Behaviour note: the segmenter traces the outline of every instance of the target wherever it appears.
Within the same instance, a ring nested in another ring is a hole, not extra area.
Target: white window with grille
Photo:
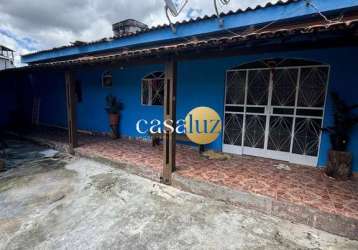
[[[150,74],[143,78],[141,86],[141,101],[142,105],[151,106],[159,106],[163,105],[164,97],[164,73],[162,72],[155,72]]]

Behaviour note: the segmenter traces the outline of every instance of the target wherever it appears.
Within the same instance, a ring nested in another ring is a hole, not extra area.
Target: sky
[[[0,0],[0,44],[4,45],[15,50],[15,63],[20,66],[20,55],[36,51],[71,44],[69,43],[77,40],[84,41],[91,41],[112,36],[112,29],[111,24],[129,18],[136,19],[150,26],[162,24],[167,22],[164,10],[164,0],[30,0]],[[208,14],[214,14],[214,6],[212,0],[190,0],[182,12],[177,18],[171,18],[175,21],[191,18]],[[230,10],[244,9],[269,2],[275,2],[278,0],[231,0],[229,4],[224,6],[218,3],[220,12],[226,12]],[[179,7],[184,0],[174,0]]]

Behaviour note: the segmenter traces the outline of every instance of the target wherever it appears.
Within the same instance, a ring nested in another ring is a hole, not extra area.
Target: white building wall
[[[12,68],[14,67],[11,61],[7,59],[3,58],[0,57],[0,70],[3,70],[7,68]]]

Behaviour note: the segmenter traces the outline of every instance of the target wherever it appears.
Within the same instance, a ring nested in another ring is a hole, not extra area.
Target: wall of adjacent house
[[[11,119],[13,114],[16,109],[16,103],[17,97],[16,93],[15,80],[9,77],[4,77],[0,79],[0,129],[7,127],[11,123]]]
[[[33,76],[32,83],[36,91],[34,91],[34,98],[40,98],[40,105],[39,122],[46,125],[51,124],[61,127],[67,127],[66,94],[64,72],[48,72],[44,74],[34,74]],[[78,118],[82,119],[81,117]]]
[[[179,62],[178,67],[177,106],[177,118],[182,119],[193,107],[208,106],[216,110],[224,118],[225,70],[253,61],[271,58],[293,58],[317,61],[331,66],[329,86],[329,92],[336,91],[350,104],[358,103],[358,86],[356,74],[358,67],[355,62],[355,57],[358,53],[358,48],[341,48],[337,49],[311,50],[274,53],[267,53],[224,58],[207,59]],[[77,123],[79,129],[104,132],[109,131],[108,118],[105,109],[105,97],[109,94],[115,95],[125,105],[121,113],[120,130],[123,135],[136,137],[141,135],[136,132],[135,124],[140,119],[162,119],[163,113],[163,108],[159,106],[146,106],[141,104],[141,81],[144,76],[155,71],[160,71],[164,70],[164,65],[144,65],[121,68],[85,68],[76,72],[76,79],[80,81],[82,96],[82,101],[77,104]],[[49,73],[40,77],[36,80],[42,89],[38,94],[41,98],[41,105],[40,122],[48,124],[54,124],[60,126],[66,126],[66,108],[65,89],[63,73]],[[354,170],[358,172],[358,125],[353,132],[349,148],[354,153]],[[319,165],[325,165],[327,160],[327,153],[330,147],[329,136],[324,133],[320,149]],[[332,126],[333,118],[332,99],[328,95],[324,121],[324,126]],[[113,73],[113,86],[109,88],[101,87],[101,74],[108,69]],[[222,150],[222,135],[208,147],[217,150]]]
[[[6,59],[0,57],[0,70],[6,69],[7,63],[8,63]]]
[[[46,71],[35,71],[37,72],[25,75],[18,80],[17,94],[18,98],[21,102],[22,115],[25,123],[27,124],[31,124],[34,115],[34,120],[37,120],[37,115],[40,124],[62,127],[67,127],[66,97],[65,93],[64,72]],[[36,99],[40,99],[39,106],[39,114],[33,113],[34,107],[34,103]]]

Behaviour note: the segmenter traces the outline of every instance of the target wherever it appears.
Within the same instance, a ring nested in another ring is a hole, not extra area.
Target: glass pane
[[[227,144],[241,146],[242,137],[243,119],[243,115],[241,114],[226,114],[225,117],[225,123],[224,144]]]
[[[268,149],[277,151],[290,152],[291,138],[292,129],[293,123],[293,118],[291,117],[280,117],[272,116],[270,119],[270,125],[268,143]]]
[[[325,100],[325,93],[328,76],[328,67],[313,67],[309,68],[302,68],[301,72],[300,85],[298,101],[298,107],[323,107]]]
[[[246,118],[245,134],[245,138],[244,145],[248,147],[260,148],[264,148],[265,131],[266,121],[266,116],[258,115],[247,115]]]
[[[153,79],[152,82],[152,105],[163,105],[164,97],[164,80],[162,79]]]
[[[297,109],[297,115],[302,116],[311,116],[322,117],[323,115],[323,110],[311,109]]]
[[[226,106],[225,109],[226,112],[244,112],[244,107],[242,106]]]
[[[245,97],[246,71],[229,71],[227,72],[226,93],[226,104],[244,104]]]
[[[247,97],[247,104],[250,105],[267,105],[268,103],[268,92],[270,75],[270,71],[268,70],[251,70],[253,71],[249,71],[248,90]]]
[[[294,138],[293,149],[293,153],[312,156],[317,156],[318,154],[319,141],[321,130],[320,131],[322,121],[321,119],[301,118],[296,118]]]
[[[295,106],[296,90],[298,73],[298,69],[279,69],[273,71],[273,78],[272,101],[272,105],[275,106]]]
[[[149,85],[148,87],[149,82],[145,80],[143,80],[142,83],[142,104],[147,105],[148,105],[149,93]]]
[[[294,108],[273,108],[273,114],[280,115],[293,115],[294,113]]]
[[[246,107],[246,112],[249,113],[253,113],[264,114],[265,112],[265,107]]]

